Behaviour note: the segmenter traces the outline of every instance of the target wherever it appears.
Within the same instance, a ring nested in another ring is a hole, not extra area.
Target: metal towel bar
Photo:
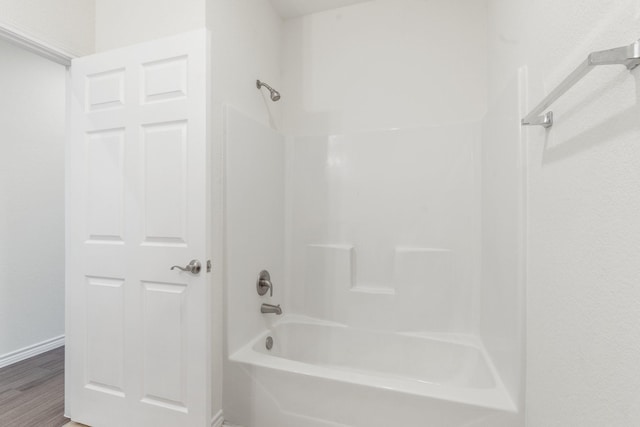
[[[553,124],[553,112],[551,111],[541,114],[549,107],[575,84],[590,72],[594,67],[602,65],[625,65],[627,69],[631,70],[640,65],[640,40],[639,40],[630,45],[607,50],[593,52],[588,55],[587,59],[583,62],[552,91],[527,115],[521,121],[521,125],[539,125],[549,129]]]

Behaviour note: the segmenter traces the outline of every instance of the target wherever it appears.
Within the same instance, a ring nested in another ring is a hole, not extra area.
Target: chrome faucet
[[[266,314],[273,314],[280,315],[282,314],[282,310],[280,306],[281,305],[275,305],[264,303],[261,306],[261,313]]]

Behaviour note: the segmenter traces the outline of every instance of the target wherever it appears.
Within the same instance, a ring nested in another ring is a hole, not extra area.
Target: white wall
[[[283,89],[287,132],[296,135],[332,134],[357,131],[447,124],[481,120],[486,110],[486,2],[474,0],[434,1],[412,0],[376,0],[338,9],[314,14],[286,21],[284,37],[284,68],[285,84]]]
[[[65,121],[65,68],[0,40],[0,96],[0,176],[0,357],[15,351],[64,334],[64,143]]]
[[[255,84],[257,79],[263,80],[282,92],[281,57],[282,20],[267,0],[241,1],[225,0],[210,1],[207,7],[207,24],[212,32],[212,41],[214,120],[221,120],[222,114],[221,105],[229,105],[259,122],[276,129],[281,129],[281,110],[284,100],[292,95],[283,92],[282,101],[275,103],[270,100],[266,89],[258,91]]]
[[[629,72],[621,66],[596,69],[555,104],[556,124],[549,132],[539,128],[528,129],[528,207],[527,358],[527,425],[531,427],[575,426],[588,427],[612,426],[631,427],[640,424],[640,371],[637,365],[640,357],[640,293],[637,284],[640,273],[640,234],[638,181],[640,168],[639,71]],[[632,0],[610,1],[534,1],[492,0],[491,14],[496,25],[490,34],[492,63],[502,64],[501,75],[512,73],[523,63],[529,70],[529,106],[533,106],[582,60],[591,51],[629,44],[639,37],[640,3]],[[513,89],[500,84],[493,71],[493,97],[507,96]]]
[[[95,0],[95,47],[98,52],[164,37],[205,27],[206,23],[205,0],[167,0],[163,1],[151,0]]]
[[[316,13],[322,11],[334,9],[370,0],[270,0],[274,7],[283,18],[289,18]]]
[[[94,38],[95,34],[95,0],[0,0],[0,26],[7,26],[38,40],[76,56],[83,56],[94,52],[95,48]]]
[[[211,30],[212,91],[210,132],[213,140],[214,164],[212,173],[214,193],[213,205],[214,239],[214,298],[213,310],[218,314],[224,312],[224,336],[228,339],[232,337],[247,337],[254,333],[260,306],[255,299],[243,300],[244,295],[254,297],[256,267],[263,262],[242,265],[242,258],[236,258],[239,267],[232,271],[228,267],[225,248],[234,244],[225,233],[228,224],[225,214],[236,213],[223,210],[226,187],[224,179],[226,166],[224,149],[226,138],[224,131],[227,126],[224,113],[227,107],[237,113],[238,120],[244,120],[256,132],[267,137],[275,135],[268,128],[280,128],[282,103],[271,103],[265,90],[259,91],[254,84],[257,78],[273,85],[277,89],[281,89],[280,62],[281,19],[268,0],[239,1],[231,0],[207,1],[206,8],[206,25]],[[224,347],[224,352],[216,352],[213,369],[213,407],[219,409],[223,407],[223,391],[225,416],[233,418],[234,411],[242,411],[241,401],[232,397],[230,387],[238,377],[233,371],[234,366],[226,363],[227,355],[238,343],[221,340],[219,325],[214,325],[214,348]],[[274,233],[253,235],[254,240],[247,243],[262,248],[269,245]],[[284,254],[276,250],[269,253],[270,263],[276,266],[283,262]],[[251,145],[259,141],[247,140],[241,128],[236,130],[234,141]],[[243,310],[222,302],[223,294],[220,285],[224,287],[226,301],[243,301]],[[256,179],[259,183],[259,176],[244,168],[235,172],[250,179]],[[255,209],[250,198],[244,201],[247,209]],[[226,383],[224,391],[219,376],[223,370]],[[243,167],[242,158],[232,165]],[[281,281],[276,291],[283,292],[283,286]],[[251,246],[243,249],[254,254]],[[252,282],[247,284],[245,278],[250,276]],[[250,320],[244,323],[240,321],[245,317]],[[231,322],[229,315],[237,316]],[[223,354],[222,361],[216,357]],[[255,261],[257,257],[246,257]],[[223,321],[222,317],[213,320]],[[259,212],[252,210],[252,215]]]

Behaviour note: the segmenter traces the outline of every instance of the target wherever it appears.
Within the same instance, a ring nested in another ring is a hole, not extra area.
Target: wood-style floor
[[[64,346],[31,358],[0,369],[0,427],[61,427],[69,421],[64,415]]]

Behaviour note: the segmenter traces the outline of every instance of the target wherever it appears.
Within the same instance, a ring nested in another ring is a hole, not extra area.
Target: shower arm
[[[261,87],[266,87],[270,92],[274,92],[275,90],[269,84],[265,83],[260,80],[256,80],[256,87],[259,89],[263,88]]]
[[[630,45],[607,50],[593,52],[589,54],[586,60],[582,63],[538,104],[531,112],[522,119],[521,123],[523,126],[528,125],[538,125],[549,129],[553,124],[553,111],[541,114],[546,110],[559,98],[597,66],[606,65],[625,65],[629,71],[640,65],[640,39]]]

